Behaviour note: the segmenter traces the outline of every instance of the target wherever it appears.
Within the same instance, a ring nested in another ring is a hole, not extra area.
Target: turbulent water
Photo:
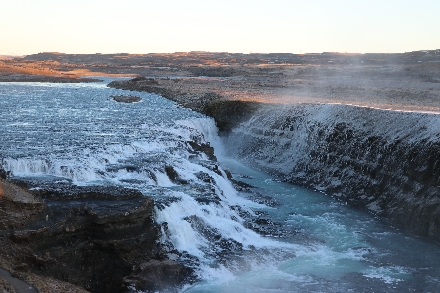
[[[161,241],[168,250],[169,257],[195,268],[199,281],[178,289],[184,292],[440,292],[440,246],[397,230],[382,223],[368,214],[353,209],[322,194],[280,182],[264,174],[247,167],[221,153],[222,146],[212,119],[177,105],[157,95],[139,92],[142,102],[126,104],[113,101],[109,96],[127,94],[119,90],[107,88],[104,83],[77,84],[21,83],[0,83],[0,167],[12,172],[13,176],[53,182],[69,182],[79,185],[115,185],[138,189],[143,193],[154,198],[156,203],[156,220],[163,228]],[[215,146],[220,168],[204,154],[193,151],[189,140],[200,144],[209,141]],[[235,179],[253,186],[236,185],[228,179],[224,170],[231,171]],[[166,170],[172,167],[179,180],[170,180]]]

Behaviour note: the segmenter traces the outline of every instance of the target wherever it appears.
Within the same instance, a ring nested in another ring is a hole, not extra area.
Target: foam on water
[[[205,141],[210,143],[214,147],[216,155],[221,157],[224,153],[224,147],[219,136],[218,137],[218,132],[214,119],[198,118],[197,119],[185,120],[180,120],[176,121],[176,124],[186,126],[190,128],[195,130],[203,135]]]
[[[142,94],[142,98],[150,102],[126,105],[109,100],[107,95],[119,93],[121,91],[106,88],[99,84],[76,85],[70,84],[57,85],[31,83],[27,84],[7,84],[0,93],[0,98],[7,96],[8,100],[1,100],[4,107],[16,112],[14,116],[1,116],[8,142],[1,149],[1,167],[18,177],[31,177],[43,180],[54,177],[59,181],[67,181],[77,185],[118,185],[138,189],[156,199],[156,220],[163,228],[162,242],[170,247],[170,256],[175,249],[184,256],[176,258],[182,262],[189,256],[201,279],[230,280],[235,273],[245,266],[249,268],[254,261],[245,259],[246,251],[254,255],[258,250],[281,249],[293,246],[264,237],[246,227],[242,214],[256,216],[252,209],[260,209],[266,206],[239,196],[224,171],[207,158],[204,153],[195,153],[188,141],[204,144],[211,142],[220,150],[220,141],[214,121],[190,110],[178,108],[174,104],[155,95]],[[29,102],[28,109],[22,110],[14,104],[27,94]],[[173,182],[165,170],[170,166],[184,184]],[[232,263],[217,261],[227,256]],[[25,144],[17,138],[17,134],[27,140]],[[234,253],[243,254],[239,259],[235,259]],[[14,149],[20,144],[19,150]]]
[[[383,266],[385,267],[373,268],[375,267],[365,269],[363,272],[364,276],[370,278],[375,278],[383,280],[385,283],[390,284],[403,281],[403,280],[407,280],[412,278],[410,272],[405,268],[398,266]]]
[[[254,215],[253,209],[265,208],[265,206],[240,197],[221,169],[223,176],[205,167],[186,161],[175,167],[178,174],[187,174],[181,178],[191,181],[195,186],[207,184],[194,175],[202,172],[211,178],[210,195],[215,198],[209,202],[194,196],[189,191],[168,191],[168,196],[173,199],[172,203],[162,206],[156,207],[156,219],[159,224],[166,225],[166,231],[163,231],[162,243],[171,243],[173,248],[197,258],[197,265],[195,269],[202,280],[213,282],[224,282],[232,280],[234,275],[245,267],[258,267],[262,264],[254,263],[252,259],[246,260],[242,255],[248,255],[252,258],[255,253],[267,253],[266,250],[281,251],[288,248],[292,249],[295,245],[279,242],[262,236],[244,226],[245,221],[240,214],[239,211]],[[219,259],[226,256],[234,261],[226,264],[218,263]]]

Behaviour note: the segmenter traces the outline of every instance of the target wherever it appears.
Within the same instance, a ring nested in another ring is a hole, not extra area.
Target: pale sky
[[[380,52],[393,53],[430,49],[440,49],[440,0],[270,0],[223,0],[219,1],[201,0],[120,0],[0,0],[0,55],[25,55],[41,52],[86,53],[148,53],[196,51],[256,53],[306,53],[330,51],[358,53]]]

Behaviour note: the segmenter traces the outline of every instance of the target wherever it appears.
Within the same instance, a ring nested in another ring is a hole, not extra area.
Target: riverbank
[[[69,77],[47,76],[23,74],[8,74],[6,75],[0,75],[0,82],[37,82],[60,83],[74,83],[95,82],[100,81],[99,79],[91,78]]]

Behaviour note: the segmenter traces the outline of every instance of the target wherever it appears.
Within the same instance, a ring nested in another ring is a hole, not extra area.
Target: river
[[[285,183],[244,165],[229,156],[221,138],[217,136],[215,124],[211,118],[178,105],[157,95],[145,93],[135,93],[142,98],[141,102],[128,104],[115,102],[109,96],[128,94],[124,91],[107,88],[105,83],[72,84],[28,83],[0,83],[0,132],[2,136],[0,147],[0,165],[15,177],[50,182],[67,182],[78,185],[99,185],[122,186],[136,189],[155,200],[156,221],[163,226],[161,242],[168,252],[169,257],[195,269],[199,281],[177,289],[183,292],[440,292],[440,247],[435,243],[399,230],[361,210],[355,209],[324,194]],[[209,159],[206,155],[193,153],[189,140],[199,143],[210,142],[215,149],[218,162]],[[171,166],[182,184],[171,181],[166,171]],[[238,184],[228,179],[227,170]]]

